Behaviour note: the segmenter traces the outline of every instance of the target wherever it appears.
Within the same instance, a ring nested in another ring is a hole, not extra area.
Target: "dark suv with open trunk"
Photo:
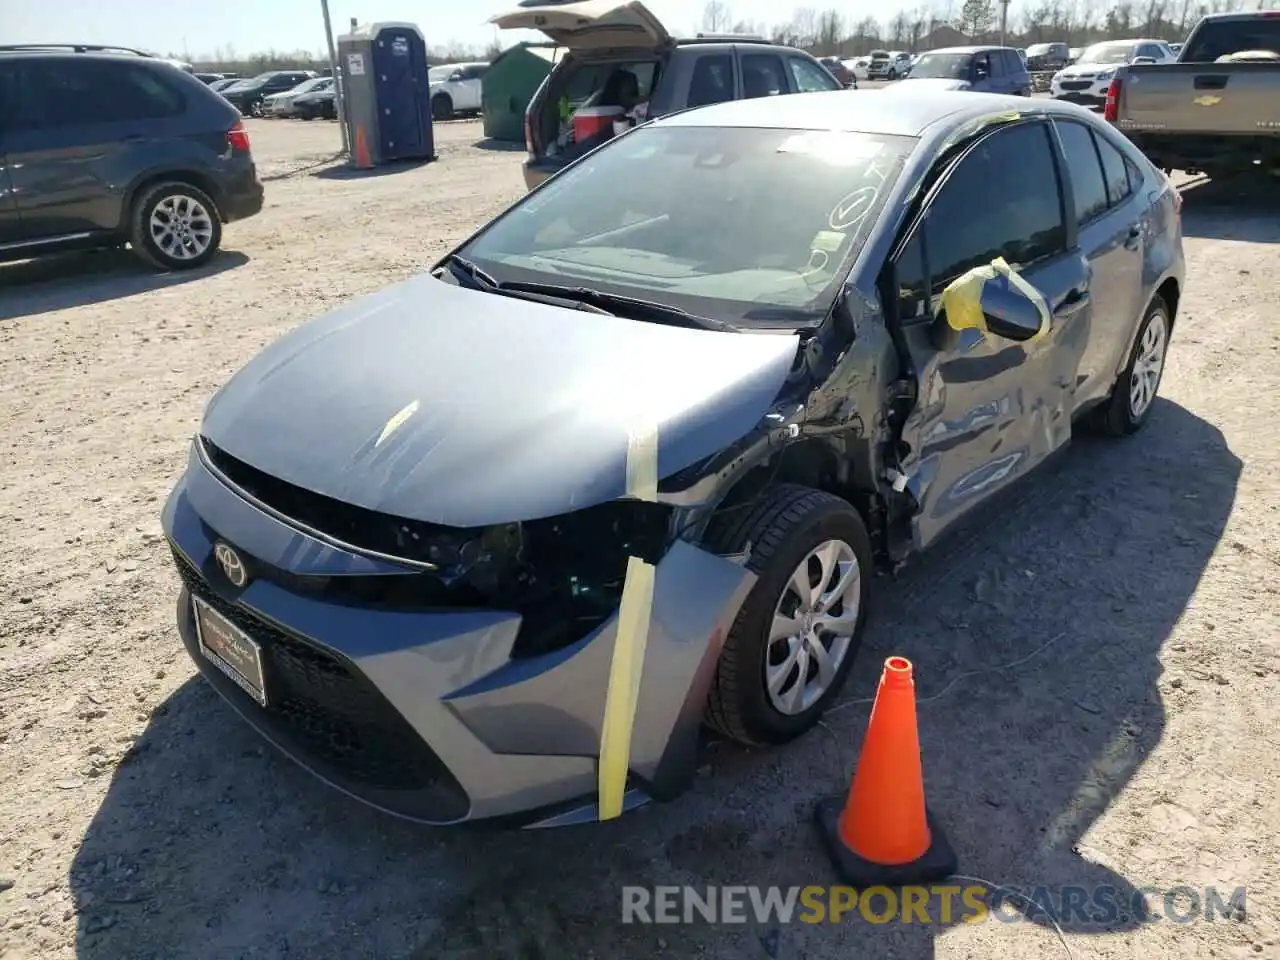
[[[721,35],[676,39],[639,0],[621,0],[613,7],[593,2],[525,2],[515,10],[492,19],[500,29],[538,29],[568,51],[536,93],[527,110],[525,124],[528,158],[524,166],[525,182],[530,189],[611,136],[607,126],[600,135],[585,140],[573,117],[614,108],[632,124],[681,110],[727,101],[797,93],[839,90],[843,86],[817,59],[802,51],[749,36]],[[618,80],[633,82],[634,104],[615,105],[612,93]]]

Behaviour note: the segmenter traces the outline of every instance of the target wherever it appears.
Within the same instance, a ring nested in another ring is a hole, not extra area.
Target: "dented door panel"
[[[1048,334],[1032,343],[1017,343],[971,329],[948,335],[944,320],[915,324],[907,330],[909,347],[917,370],[919,400],[902,433],[913,454],[905,461],[919,509],[912,524],[916,548],[926,547],[969,510],[1023,476],[1070,439],[1077,369],[1090,335],[1089,299],[1072,296],[1072,292],[1088,286],[1088,264],[1079,255],[1069,254],[1024,275],[1043,294],[1053,314]]]

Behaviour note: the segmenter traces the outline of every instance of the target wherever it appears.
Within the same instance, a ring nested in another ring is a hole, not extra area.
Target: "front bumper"
[[[318,578],[403,576],[404,568],[334,546],[295,528],[252,503],[211,470],[194,446],[187,471],[165,505],[162,521],[184,584],[178,607],[179,633],[202,674],[251,725],[294,760],[331,785],[383,811],[425,823],[446,824],[500,817],[536,826],[595,819],[599,748],[617,630],[617,614],[571,646],[547,654],[512,658],[521,617],[501,610],[411,610],[328,601],[300,585]],[[724,637],[756,577],[747,569],[678,541],[658,564],[629,754],[628,805],[676,796],[692,782],[703,708]],[[190,596],[199,596],[262,645],[268,704],[263,708],[198,653]],[[240,590],[229,584],[212,555],[220,539],[246,556],[256,575]]]
[[[1105,105],[1107,93],[1110,85],[1110,79],[1097,81],[1075,81],[1068,79],[1063,81],[1054,80],[1050,86],[1050,94],[1052,98],[1091,107],[1101,107]]]

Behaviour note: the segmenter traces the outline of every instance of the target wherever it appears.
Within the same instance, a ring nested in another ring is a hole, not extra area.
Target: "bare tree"
[[[819,15],[817,31],[817,53],[821,55],[837,55],[840,51],[840,45],[843,38],[844,28],[843,17],[835,10],[828,10]]]
[[[820,26],[820,17],[816,9],[804,7],[796,9],[791,21],[791,29],[794,43],[798,46],[805,47],[811,47],[818,42]]]
[[[702,25],[704,30],[711,33],[720,33],[727,32],[732,21],[732,15],[728,4],[722,0],[707,0],[703,10]]]
[[[994,19],[994,6],[992,0],[964,0],[959,17],[958,28],[964,33],[972,38],[976,38],[987,32],[990,28]]]

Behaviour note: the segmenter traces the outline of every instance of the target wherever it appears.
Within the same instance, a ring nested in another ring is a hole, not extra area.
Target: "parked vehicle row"
[[[428,75],[429,88],[433,118],[437,120],[449,120],[460,114],[475,114],[481,111],[483,103],[483,79],[490,64],[483,62],[439,65],[430,69]]]
[[[1024,62],[1014,48],[993,46],[969,46],[939,49],[922,54],[910,69],[905,78],[893,88],[906,87],[914,89],[960,90],[1030,96],[1032,88],[1031,78]]]

